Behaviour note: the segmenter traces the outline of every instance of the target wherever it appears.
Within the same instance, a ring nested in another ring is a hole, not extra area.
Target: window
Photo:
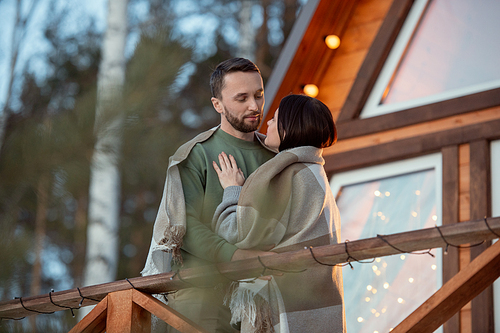
[[[364,118],[397,111],[500,87],[500,67],[497,59],[500,52],[500,19],[500,2],[491,0],[416,0],[401,30],[381,73],[361,114]]]
[[[337,174],[331,180],[332,191],[336,197],[341,216],[341,241],[362,239],[406,231],[432,227],[441,222],[441,154],[434,154],[428,156]],[[435,292],[442,284],[442,267],[441,250],[433,249],[434,258],[427,254],[402,254],[377,258],[373,262],[353,263],[353,270],[348,266],[343,267],[344,297],[346,311],[347,331],[352,332],[387,332],[398,324]]]

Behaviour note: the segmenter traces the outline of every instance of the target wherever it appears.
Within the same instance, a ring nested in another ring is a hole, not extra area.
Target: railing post
[[[133,289],[114,292],[108,294],[108,305],[106,327],[106,333],[149,333],[151,330],[151,316],[149,312],[133,302]]]

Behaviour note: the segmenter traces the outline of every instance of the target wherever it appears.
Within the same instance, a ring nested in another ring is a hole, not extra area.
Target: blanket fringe
[[[238,288],[239,284],[233,282],[230,287],[229,294],[230,292],[230,297],[226,296],[224,301],[225,305],[229,300],[229,305],[232,315],[231,324],[235,324],[239,322],[243,322],[247,317],[252,326],[255,330],[255,332],[264,333],[274,333],[275,331],[272,322],[272,310],[268,302],[262,297],[256,293],[246,288]]]
[[[172,254],[172,261],[176,264],[182,265],[183,261],[181,253],[181,248],[183,244],[183,238],[187,229],[183,226],[171,226],[170,228],[166,229],[162,238],[159,243],[161,245],[165,245],[169,250]]]

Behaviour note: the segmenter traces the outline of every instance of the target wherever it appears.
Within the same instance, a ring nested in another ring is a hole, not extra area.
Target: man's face
[[[224,87],[221,93],[222,99],[212,98],[213,104],[217,112],[221,113],[221,127],[224,131],[237,137],[241,137],[245,133],[251,133],[257,130],[263,117],[264,97],[263,83],[260,74],[256,72],[234,72],[226,75],[224,79]]]

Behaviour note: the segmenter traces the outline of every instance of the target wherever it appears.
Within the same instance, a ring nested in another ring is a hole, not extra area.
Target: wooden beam
[[[109,293],[107,297],[108,299],[108,307],[106,325],[106,333],[149,333],[151,330],[151,316],[149,312],[133,302],[133,298],[134,290],[132,289]]]
[[[455,313],[487,287],[491,285],[500,275],[500,243],[499,241],[485,251],[449,281],[401,323],[392,330],[392,333],[420,333],[433,332]],[[481,331],[482,332],[492,332],[491,330]]]
[[[325,156],[325,170],[329,173],[344,171],[388,162],[422,155],[440,151],[442,147],[453,145],[458,145],[469,142],[482,139],[492,140],[500,137],[500,119],[495,119],[490,121],[420,136],[391,142],[378,145]]]
[[[88,313],[85,317],[72,328],[69,333],[95,333],[106,332],[107,301],[107,296],[102,301],[97,304],[92,311]]]
[[[338,122],[338,126],[339,140],[362,136],[412,125],[444,118],[469,112],[494,107],[500,105],[500,88],[494,89],[430,104],[369,118],[358,118],[350,121]]]
[[[470,142],[470,218],[477,219],[488,215],[491,210],[490,181],[490,163],[489,142],[485,140]],[[493,289],[491,285],[480,294],[472,300],[471,305],[472,332],[494,332]],[[491,245],[491,241],[470,249],[470,259],[473,260],[477,257]]]
[[[272,274],[272,269],[287,270],[293,271],[314,267],[318,264],[311,254],[311,250],[308,248],[300,250],[282,253],[276,255],[237,261],[184,269],[179,271],[143,277],[130,278],[126,281],[119,281],[80,288],[81,292],[88,297],[98,298],[111,292],[132,289],[131,283],[138,290],[152,294],[162,293],[197,286],[210,287],[224,281],[235,280],[260,276],[263,272]],[[448,243],[456,245],[494,239],[496,235],[491,232],[490,227],[496,234],[500,234],[500,217],[491,217],[487,219],[488,226],[483,219],[443,226],[436,228],[429,228],[358,240],[340,244],[316,247],[312,250],[315,257],[322,262],[330,264],[337,264],[344,263],[350,257],[361,260],[397,254],[401,251],[406,252],[417,251],[446,246],[445,238]],[[0,302],[0,317],[15,318],[37,314],[26,309],[41,311],[59,311],[63,309],[51,303],[48,294],[23,298],[24,308],[18,300],[13,300]],[[51,294],[56,304],[62,304],[76,308],[81,300],[77,290],[73,289]]]
[[[177,330],[183,333],[209,333],[205,329],[173,309],[151,296],[143,293],[137,290],[133,290],[133,302],[165,322]]]
[[[442,225],[448,225],[459,222],[459,169],[458,145],[442,148],[442,180],[443,184],[442,191]],[[452,246],[448,251],[447,255],[443,257],[443,266],[442,270],[443,278],[443,284],[452,279],[460,270],[459,250]],[[458,312],[449,319],[444,325],[444,333],[454,333],[460,331],[460,313]]]
[[[381,26],[359,71],[356,79],[340,113],[338,119],[339,123],[350,121],[358,116],[372,89],[399,32],[413,4],[414,0],[395,0],[387,14],[386,18]]]

